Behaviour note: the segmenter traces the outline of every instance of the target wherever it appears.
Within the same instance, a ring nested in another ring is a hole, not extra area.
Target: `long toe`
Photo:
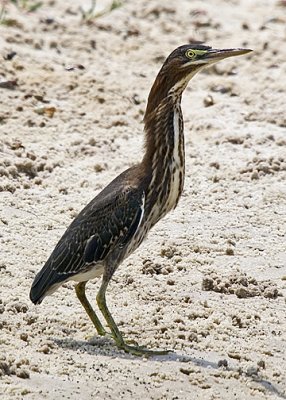
[[[165,355],[169,354],[169,353],[173,351],[169,350],[151,350],[145,349],[139,346],[131,346],[125,343],[119,347],[124,350],[127,353],[137,356],[143,356],[147,357]]]

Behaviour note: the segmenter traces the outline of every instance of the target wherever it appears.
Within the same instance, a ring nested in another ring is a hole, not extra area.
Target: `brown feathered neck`
[[[148,99],[147,105],[144,117],[144,122],[146,122],[152,115],[163,100],[168,98],[168,93],[170,97],[171,95],[170,90],[179,82],[183,79],[186,73],[178,68],[175,62],[172,63],[174,64],[168,63],[168,59],[167,59],[160,70],[152,86],[149,94]],[[182,88],[181,92],[184,90]]]
[[[154,156],[155,152],[160,151],[170,143],[168,136],[173,135],[173,115],[175,107],[180,112],[181,112],[180,108],[181,96],[188,82],[186,73],[177,68],[171,68],[164,64],[156,78],[150,92],[144,117],[145,145],[145,153],[143,162],[149,164]]]

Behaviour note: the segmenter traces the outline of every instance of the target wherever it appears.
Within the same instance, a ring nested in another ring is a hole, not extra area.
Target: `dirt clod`
[[[219,276],[216,272],[210,272],[207,276],[203,278],[202,283],[202,289],[206,291],[212,291],[220,293],[229,294],[235,294],[239,298],[246,298],[258,296],[275,299],[279,296],[279,292],[275,284],[270,281],[264,282],[259,282],[255,279],[242,273],[234,273],[227,277],[223,277]]]

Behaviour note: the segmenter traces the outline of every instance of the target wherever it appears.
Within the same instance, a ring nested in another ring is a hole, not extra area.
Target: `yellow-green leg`
[[[104,317],[112,333],[114,339],[118,348],[122,349],[126,352],[137,356],[141,356],[164,355],[169,353],[169,351],[154,351],[141,348],[142,347],[132,346],[126,344],[107,306],[106,301],[106,297],[105,295],[108,284],[108,280],[103,277],[103,281],[97,296],[97,302],[98,306]]]
[[[75,286],[75,290],[78,298],[88,315],[95,327],[99,335],[104,336],[106,333],[106,331],[102,325],[100,321],[89,302],[86,296],[85,291],[85,287],[87,282],[80,282]]]

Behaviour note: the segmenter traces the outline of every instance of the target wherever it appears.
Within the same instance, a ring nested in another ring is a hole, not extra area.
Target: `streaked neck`
[[[183,189],[185,162],[184,147],[183,120],[180,103],[182,97],[168,96],[161,101],[153,110],[147,107],[145,118],[145,134],[146,138],[145,145],[145,154],[143,160],[144,168],[150,173],[150,182],[149,189],[147,193],[147,206],[153,207],[155,205],[157,216],[159,219],[176,206]]]

